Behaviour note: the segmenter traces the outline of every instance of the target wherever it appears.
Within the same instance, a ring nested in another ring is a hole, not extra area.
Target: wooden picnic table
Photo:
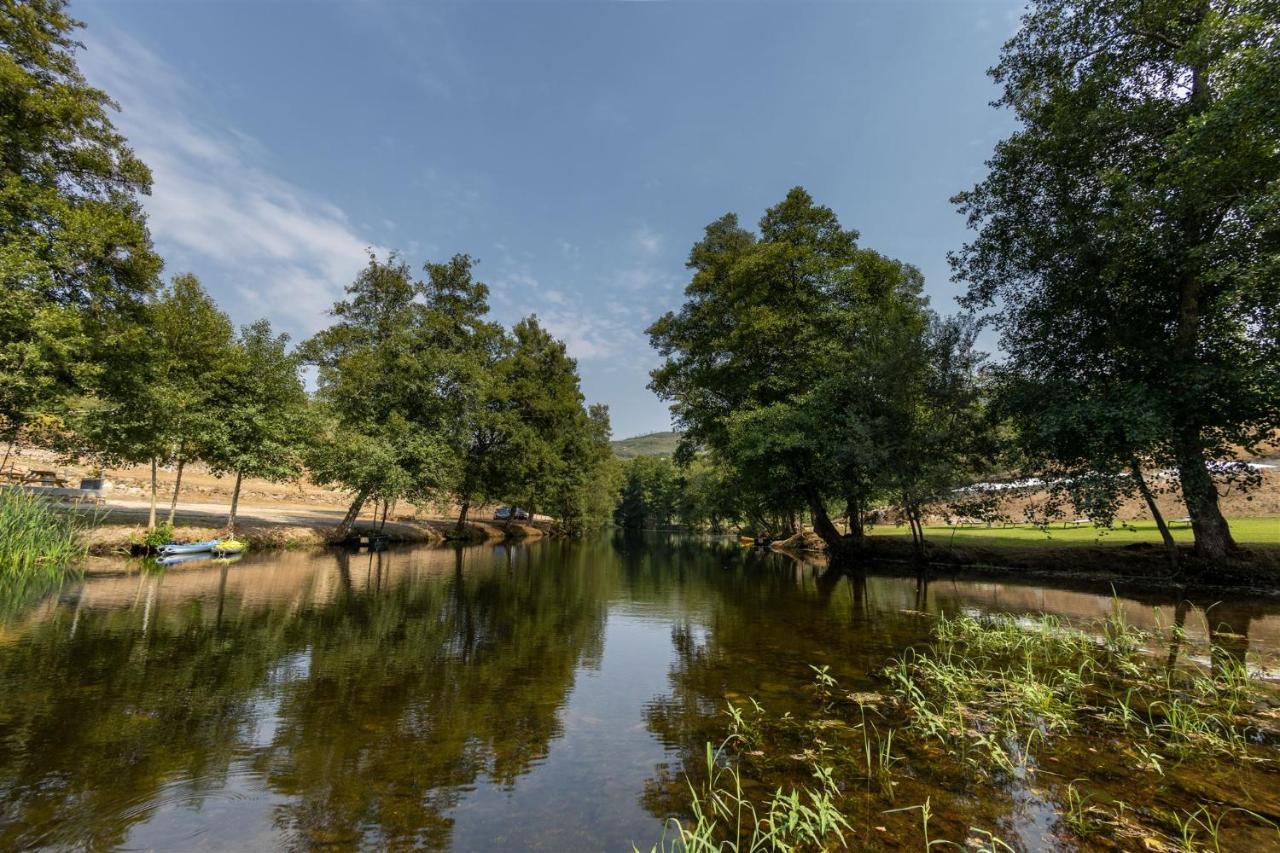
[[[26,474],[21,482],[25,485],[36,485],[60,488],[66,488],[69,484],[67,479],[54,470],[44,469],[33,469]]]

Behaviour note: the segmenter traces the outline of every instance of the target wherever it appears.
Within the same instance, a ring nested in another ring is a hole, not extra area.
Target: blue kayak
[[[169,555],[155,558],[155,565],[163,567],[168,567],[191,562],[203,562],[215,565],[228,565],[243,559],[243,553],[232,554],[223,556],[210,552],[200,552],[198,553]]]
[[[204,553],[213,551],[221,542],[217,538],[201,542],[189,543],[170,543],[159,547],[157,553],[162,556],[169,556]]]

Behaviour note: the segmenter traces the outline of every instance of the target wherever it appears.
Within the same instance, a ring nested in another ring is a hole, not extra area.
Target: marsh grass
[[[927,851],[944,848],[1007,852],[1009,844],[987,830],[971,826],[962,842],[934,837],[937,804],[927,795],[983,799],[993,793],[1036,784],[1052,800],[1060,832],[1091,849],[1109,837],[1132,850],[1219,850],[1222,824],[1246,822],[1274,831],[1271,821],[1248,810],[1187,800],[1174,810],[1131,806],[1086,777],[1068,781],[1038,763],[1042,751],[1074,768],[1091,743],[1103,742],[1133,758],[1134,773],[1159,775],[1183,761],[1227,762],[1242,771],[1275,760],[1274,745],[1261,738],[1260,720],[1251,716],[1262,690],[1244,662],[1215,657],[1212,671],[1191,663],[1178,666],[1151,652],[1166,638],[1129,627],[1118,608],[1108,621],[1077,627],[1051,617],[939,617],[928,645],[904,653],[881,670],[883,691],[847,692],[826,665],[811,667],[810,709],[771,713],[753,699],[726,706],[727,736],[717,750],[708,745],[700,783],[688,780],[688,819],[671,821],[656,851],[828,850],[844,847],[856,821],[863,846],[881,838],[871,831],[875,814],[913,816],[886,843]],[[945,814],[949,833],[958,831],[953,815]]]
[[[677,853],[748,853],[846,847],[846,836],[853,828],[835,804],[840,792],[829,768],[815,767],[812,772],[817,786],[778,788],[761,803],[745,793],[741,773],[729,760],[727,740],[717,751],[706,745],[706,780],[700,787],[689,781],[691,821],[669,820],[663,838],[651,848],[652,853]]]
[[[1092,631],[1070,627],[1049,616],[1027,619],[960,616],[937,621],[934,645],[923,651],[910,650],[885,669],[899,704],[907,714],[909,731],[946,746],[981,773],[1008,772],[1029,760],[1040,746],[1062,735],[1102,729],[1124,734],[1152,768],[1160,770],[1167,761],[1205,754],[1257,761],[1250,749],[1256,730],[1245,710],[1257,689],[1243,661],[1219,667],[1213,674],[1196,667],[1165,667],[1143,650],[1152,638],[1114,618]]]
[[[61,578],[67,570],[74,567],[88,552],[81,533],[82,524],[73,514],[60,511],[43,498],[18,489],[6,488],[0,491],[0,578],[12,584],[24,584]]]

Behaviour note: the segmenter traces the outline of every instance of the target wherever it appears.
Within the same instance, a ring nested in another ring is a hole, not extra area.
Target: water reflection
[[[598,574],[582,561],[567,560],[552,571],[536,571],[502,558],[469,571],[468,561],[495,556],[461,551],[427,551],[324,559],[289,557],[250,575],[223,567],[206,572],[91,581],[31,618],[22,633],[0,647],[0,681],[4,686],[0,775],[5,817],[0,847],[77,844],[98,848],[133,842],[129,830],[152,819],[165,804],[199,801],[247,776],[276,797],[268,829],[286,843],[448,846],[451,822],[447,814],[479,777],[507,787],[542,758],[562,731],[557,715],[579,667],[598,661],[605,612]]]
[[[1081,620],[1107,616],[1111,596],[1008,583],[842,575],[817,564],[741,549],[731,540],[617,538],[586,542],[349,554],[317,552],[252,555],[238,564],[92,577],[36,604],[0,613],[0,849],[55,846],[209,849],[419,846],[440,849],[645,848],[662,833],[662,819],[683,809],[683,776],[702,763],[704,743],[722,733],[725,698],[754,697],[777,711],[808,701],[809,665],[828,665],[849,689],[871,688],[884,661],[928,637],[927,611],[1055,612]],[[1280,649],[1280,618],[1264,604],[1206,605],[1126,598],[1128,618],[1139,625],[1182,624],[1191,643],[1211,639],[1228,656]],[[979,807],[940,792],[934,806],[952,810],[955,827],[977,819],[998,823],[1024,807],[1009,797]],[[868,811],[859,826],[885,820]]]

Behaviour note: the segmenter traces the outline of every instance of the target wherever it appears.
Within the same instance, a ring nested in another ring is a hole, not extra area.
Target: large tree
[[[300,357],[288,349],[288,335],[273,333],[268,321],[261,320],[242,329],[230,353],[226,368],[214,392],[214,402],[218,416],[211,425],[204,456],[213,471],[232,473],[235,477],[227,523],[228,530],[234,531],[242,482],[245,476],[276,482],[295,479],[302,474],[302,456],[310,434],[309,399],[299,374]]]
[[[510,485],[510,494],[533,512],[539,508],[562,517],[578,515],[581,492],[591,480],[602,457],[600,447],[608,433],[607,409],[596,410],[594,420],[585,407],[575,360],[568,355],[567,348],[532,315],[513,326],[513,347],[504,378],[510,408],[520,422],[515,440],[517,473]]]
[[[651,388],[672,403],[673,412],[684,433],[681,460],[689,461],[691,445],[701,446],[730,467],[758,510],[758,526],[769,516],[792,518],[798,505],[809,509],[815,531],[833,551],[859,539],[858,518],[870,499],[883,487],[882,445],[902,428],[908,408],[891,402],[900,385],[899,367],[927,374],[927,348],[920,344],[931,317],[920,294],[922,278],[915,268],[856,245],[856,232],[844,229],[831,209],[817,205],[803,189],[797,187],[762,217],[758,236],[741,228],[732,213],[712,223],[690,253],[689,266],[694,271],[681,310],[663,315],[648,331],[664,362],[653,372]],[[846,508],[854,531],[847,536],[836,527],[829,506]],[[913,398],[912,405],[925,406],[929,401]]]
[[[1200,556],[1219,559],[1235,550],[1208,465],[1254,444],[1280,426],[1280,23],[1274,0],[1043,0],[1033,3],[991,74],[1004,90],[997,104],[1014,111],[1022,126],[995,148],[985,180],[956,199],[978,236],[952,258],[957,277],[969,283],[969,305],[990,310],[1008,358],[1002,369],[1006,385],[1069,388],[1088,396],[1101,390],[1144,403],[1129,408],[1136,420],[1118,441],[1098,441],[1100,464],[1111,462],[1119,449],[1176,465]],[[1049,416],[1057,394],[1018,394],[1026,422]]]
[[[149,526],[155,527],[159,464],[176,463],[176,478],[167,521],[172,525],[186,463],[206,457],[216,445],[224,413],[218,393],[232,364],[233,325],[192,274],[182,274],[142,307],[139,318],[119,316],[104,326],[99,341],[111,341],[96,354],[100,369],[91,384],[91,391],[74,413],[72,423],[94,454],[104,461],[131,464],[150,463],[151,475]]]
[[[110,113],[117,107],[104,92],[88,85],[77,67],[75,31],[81,25],[66,14],[64,0],[0,0],[0,281],[4,286],[0,309],[0,438],[12,439],[32,417],[63,412],[68,398],[82,391],[100,368],[98,355],[115,345],[103,337],[107,329],[126,333],[112,318],[120,313],[135,314],[156,285],[161,264],[151,246],[139,198],[150,190],[151,176],[113,126]]]
[[[168,439],[168,452],[164,455],[176,465],[175,481],[167,521],[173,525],[185,467],[191,461],[204,458],[215,449],[218,435],[222,431],[224,412],[218,393],[233,367],[233,325],[193,275],[177,275],[149,308],[148,319],[157,363],[155,378],[162,408],[155,415],[155,430]]]
[[[484,303],[484,290],[470,281],[470,260],[461,255],[446,264],[428,265],[429,281],[415,280],[406,264],[395,254],[382,261],[374,255],[347,290],[347,297],[332,308],[333,324],[307,341],[302,348],[304,358],[318,367],[318,388],[323,424],[307,460],[314,481],[341,485],[352,492],[352,504],[334,535],[346,536],[367,499],[428,501],[451,488],[458,474],[457,436],[474,397],[474,365],[468,356],[468,340],[477,330]]]

